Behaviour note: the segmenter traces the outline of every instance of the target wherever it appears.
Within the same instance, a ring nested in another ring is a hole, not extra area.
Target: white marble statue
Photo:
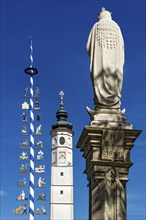
[[[95,23],[89,35],[86,47],[90,58],[90,70],[91,78],[93,86],[94,94],[94,103],[96,109],[92,110],[87,107],[87,111],[91,114],[96,114],[100,110],[104,109],[108,109],[120,110],[120,102],[123,79],[124,52],[124,43],[121,31],[117,23],[112,20],[111,13],[103,8],[100,13],[98,17],[99,21]]]

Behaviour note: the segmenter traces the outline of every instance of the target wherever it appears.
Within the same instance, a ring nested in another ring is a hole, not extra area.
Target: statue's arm
[[[120,34],[120,42],[123,54],[122,52],[122,59],[124,65],[125,60],[125,56],[124,45],[124,41],[122,33],[120,29],[119,28]]]
[[[92,42],[93,38],[92,40],[93,37],[94,27],[93,25],[93,28],[92,28],[88,37],[87,43],[86,46],[87,51],[89,56],[90,56],[91,52]]]

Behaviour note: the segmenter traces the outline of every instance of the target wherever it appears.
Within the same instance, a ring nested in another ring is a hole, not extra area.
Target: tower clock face
[[[52,146],[55,147],[57,143],[57,139],[55,138],[53,138],[52,142]]]
[[[60,137],[59,141],[61,145],[64,145],[65,141],[65,138],[64,137]]]

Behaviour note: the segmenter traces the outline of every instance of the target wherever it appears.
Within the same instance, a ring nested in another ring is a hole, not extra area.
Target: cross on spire
[[[64,105],[63,100],[64,92],[61,90],[59,94],[60,96],[60,110],[64,110]]]
[[[64,92],[61,90],[59,94],[61,98],[61,100],[63,100]]]

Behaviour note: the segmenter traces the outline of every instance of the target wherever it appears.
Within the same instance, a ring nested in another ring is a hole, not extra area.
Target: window
[[[65,138],[64,137],[60,137],[60,141],[59,139],[61,145],[64,145],[65,141]]]
[[[60,176],[64,176],[64,173],[62,172],[60,172]]]
[[[63,195],[63,190],[60,190],[60,194]]]

